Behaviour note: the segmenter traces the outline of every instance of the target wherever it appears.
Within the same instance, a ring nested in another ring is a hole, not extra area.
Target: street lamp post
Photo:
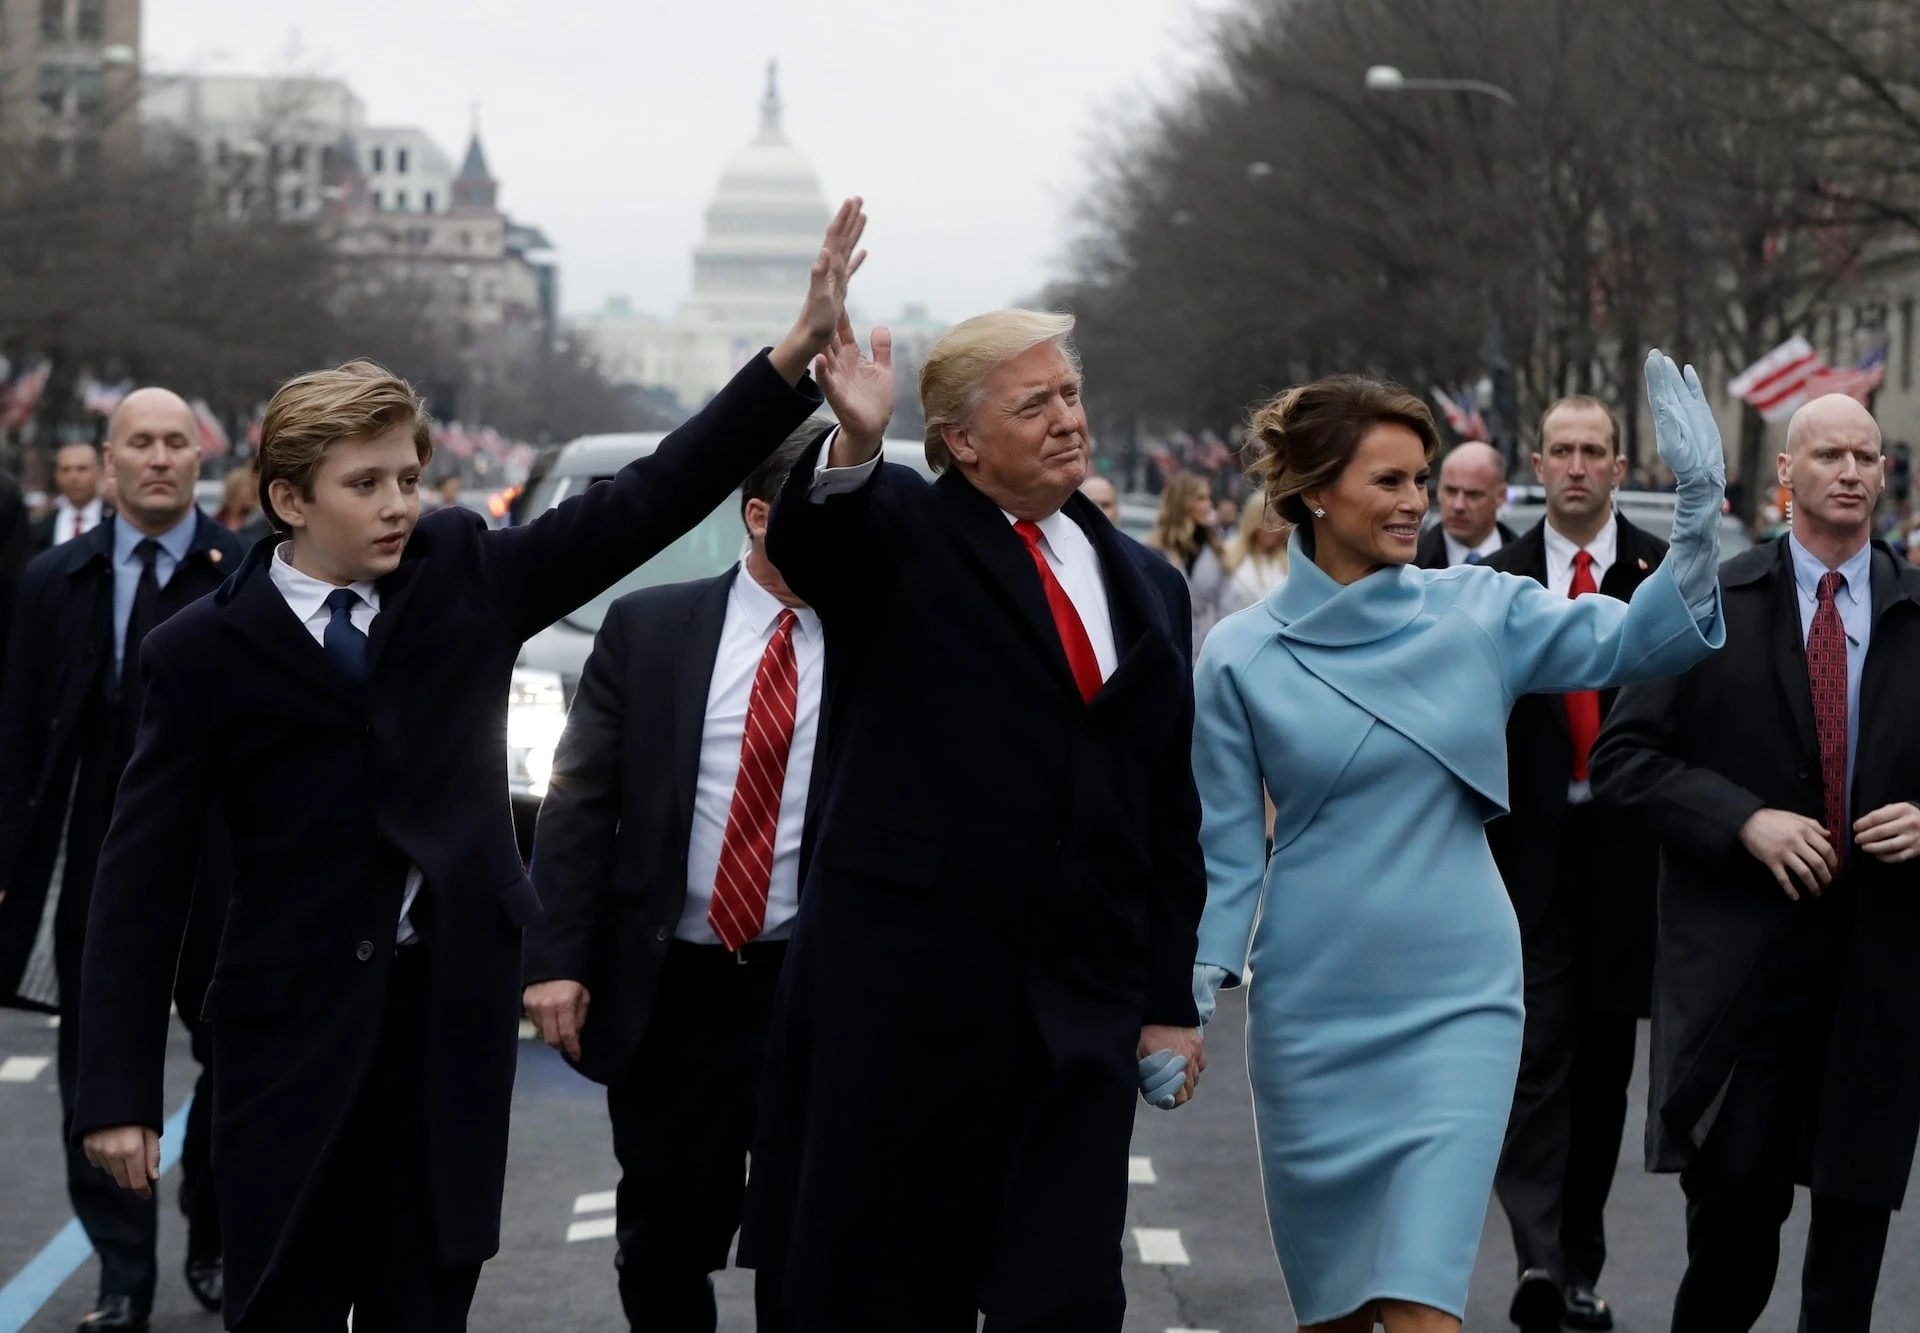
[[[1396,66],[1376,65],[1366,70],[1365,85],[1370,92],[1425,91],[1449,91],[1475,93],[1490,96],[1517,110],[1520,102],[1515,96],[1500,86],[1480,80],[1441,78],[1408,78]]]

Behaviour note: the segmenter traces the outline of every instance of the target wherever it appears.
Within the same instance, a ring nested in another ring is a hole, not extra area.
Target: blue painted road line
[[[51,1241],[0,1290],[0,1333],[19,1333],[94,1251],[77,1219],[70,1219]],[[163,1178],[178,1161],[183,1141],[190,1100],[168,1118],[162,1130],[160,1170]]]

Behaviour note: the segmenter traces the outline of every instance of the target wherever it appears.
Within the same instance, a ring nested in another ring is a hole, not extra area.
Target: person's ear
[[[980,456],[967,431],[957,426],[942,426],[941,431],[943,442],[956,461],[969,465],[976,465]]]
[[[767,501],[757,498],[750,498],[745,502],[743,518],[749,535],[755,542],[763,542],[767,532],[771,509]]]
[[[1624,485],[1628,471],[1628,464],[1626,458],[1622,455],[1616,455],[1612,470],[1612,489],[1619,489]]]
[[[1530,455],[1533,470],[1537,482],[1544,486],[1545,482],[1542,468],[1543,458],[1542,453],[1535,452]]]
[[[308,525],[303,501],[292,482],[283,477],[273,479],[268,488],[268,498],[274,511],[290,529],[302,529]]]
[[[1791,455],[1783,451],[1776,458],[1777,475],[1778,485],[1791,491]]]

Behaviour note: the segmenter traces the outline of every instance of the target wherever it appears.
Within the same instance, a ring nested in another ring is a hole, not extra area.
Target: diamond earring
[[[1323,508],[1316,508],[1311,511],[1315,518],[1324,518],[1326,515],[1326,510]]]

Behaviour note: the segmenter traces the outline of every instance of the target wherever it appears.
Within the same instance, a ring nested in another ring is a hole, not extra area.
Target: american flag
[[[1450,427],[1458,438],[1464,441],[1487,441],[1488,430],[1471,389],[1461,389],[1453,396],[1436,386],[1430,389],[1433,398],[1440,407]]]
[[[6,391],[3,404],[0,404],[0,429],[9,430],[22,426],[31,418],[39,403],[51,373],[51,362],[43,359],[32,366]]]
[[[1767,421],[1779,421],[1788,417],[1809,399],[1808,382],[1817,374],[1828,369],[1824,361],[1804,337],[1796,335],[1762,357],[1733,380],[1728,387],[1732,395],[1749,403]]]
[[[1854,367],[1822,368],[1807,379],[1804,392],[1809,400],[1829,394],[1847,394],[1866,404],[1871,396],[1884,383],[1889,343],[1883,340]]]
[[[197,398],[190,403],[200,437],[202,457],[224,455],[230,451],[230,440],[224,426],[205,400]]]

